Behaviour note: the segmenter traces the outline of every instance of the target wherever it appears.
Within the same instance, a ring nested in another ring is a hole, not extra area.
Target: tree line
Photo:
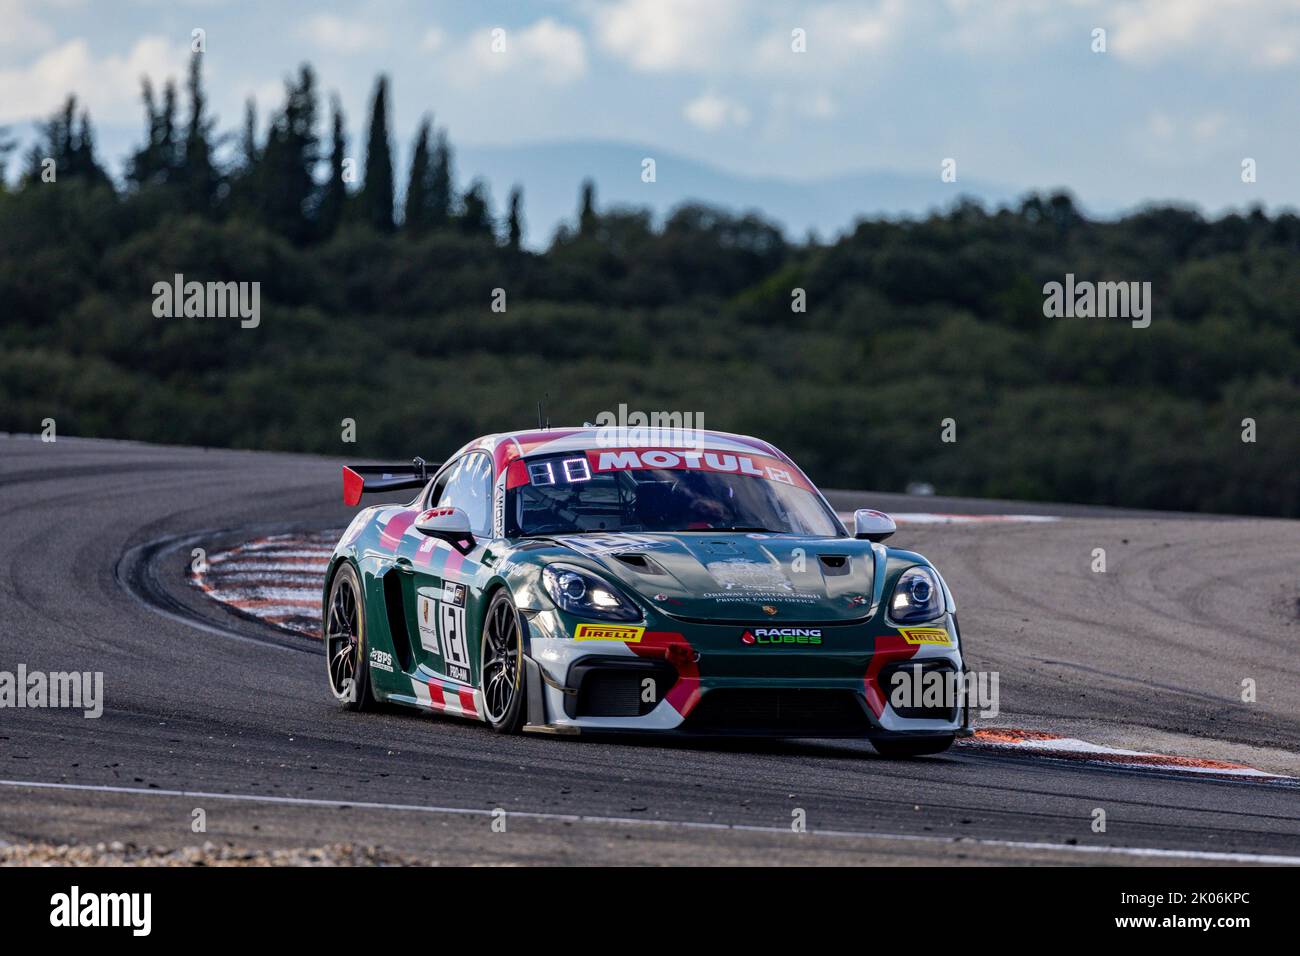
[[[435,129],[431,116],[422,118],[415,137],[406,188],[400,205],[397,198],[389,112],[388,77],[378,76],[371,100],[363,166],[358,170],[348,155],[345,118],[337,95],[330,97],[328,139],[320,137],[321,103],[315,71],[306,63],[286,82],[285,101],[272,115],[266,134],[259,139],[256,101],[248,99],[236,157],[223,165],[217,161],[218,150],[232,138],[216,135],[202,79],[202,54],[191,55],[183,100],[174,80],[167,80],[159,93],[147,76],[142,82],[145,129],[143,144],[126,159],[125,188],[131,195],[160,190],[170,198],[171,208],[218,220],[233,216],[256,222],[298,244],[329,240],[345,222],[363,223],[382,234],[403,230],[415,237],[436,229],[454,228],[467,234],[497,235],[511,248],[518,248],[522,235],[522,190],[516,186],[508,196],[506,222],[499,227],[493,216],[487,183],[476,178],[462,195],[455,191],[452,148],[445,128]],[[90,117],[71,94],[60,111],[43,124],[29,151],[19,188],[35,184],[51,166],[57,176],[113,190],[114,183],[96,156]],[[0,160],[8,153],[0,139]]]

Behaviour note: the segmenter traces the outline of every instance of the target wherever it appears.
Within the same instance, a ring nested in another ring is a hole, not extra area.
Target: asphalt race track
[[[211,842],[269,850],[346,843],[379,846],[427,862],[774,863],[1048,862],[1053,863],[1300,862],[1300,744],[1300,523],[849,493],[830,496],[842,511],[859,504],[907,512],[1056,514],[1056,522],[905,525],[893,541],[934,559],[957,596],[968,654],[975,668],[1000,672],[1001,714],[981,725],[1037,730],[1111,746],[1244,764],[1285,777],[1250,781],[1004,751],[969,742],[941,756],[907,761],[879,759],[866,742],[621,742],[497,736],[481,725],[400,712],[354,715],[336,709],[327,692],[320,645],[216,607],[185,580],[190,550],[269,533],[343,527],[352,513],[341,504],[339,462],[311,457],[0,435],[0,671],[103,671],[104,713],[98,720],[56,709],[0,709],[0,840],[11,844],[120,842],[172,848]],[[1107,550],[1107,573],[1090,570],[1097,547]],[[190,829],[195,808],[206,811],[206,834]],[[1246,679],[1256,682],[1257,701],[1241,700]],[[1106,832],[1093,832],[1094,810],[1105,810]],[[492,828],[496,809],[507,811],[505,833]],[[806,817],[807,833],[792,832],[798,810]]]

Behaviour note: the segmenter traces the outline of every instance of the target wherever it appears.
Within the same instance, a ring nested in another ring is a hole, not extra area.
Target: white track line
[[[1011,841],[985,838],[947,837],[862,831],[808,829],[807,834],[821,837],[937,844],[952,846],[975,845],[983,847],[1216,862],[1300,866],[1300,856],[1134,847],[1076,845],[1026,841]],[[359,809],[482,817],[492,817],[496,810],[437,806],[260,795],[27,781],[0,780],[0,787],[92,792],[266,803],[284,805]],[[745,832],[791,835],[789,827],[671,820],[664,820],[512,810],[507,812],[508,817],[554,822]]]
[[[898,525],[923,524],[972,524],[995,523],[1043,523],[1060,521],[1061,517],[1048,515],[932,513],[926,512],[888,512]],[[853,512],[836,512],[849,529],[853,527],[854,517]]]

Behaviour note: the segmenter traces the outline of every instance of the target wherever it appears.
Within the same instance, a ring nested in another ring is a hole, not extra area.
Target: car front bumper
[[[946,630],[950,643],[911,643],[900,630],[875,621],[818,628],[821,645],[763,646],[745,642],[748,633],[771,624],[688,624],[668,618],[649,622],[636,640],[574,640],[574,622],[556,612],[538,612],[527,616],[526,671],[529,707],[526,730],[562,734],[623,732],[695,736],[848,737],[854,738],[947,736],[969,733],[969,710],[963,694],[945,694],[938,702],[900,696],[897,689],[928,680],[961,687],[964,667],[955,620],[950,616],[930,628]]]

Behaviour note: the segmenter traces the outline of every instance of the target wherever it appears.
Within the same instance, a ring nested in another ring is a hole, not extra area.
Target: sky
[[[534,0],[417,3],[412,0],[262,0],[0,0],[0,122],[23,137],[71,91],[88,106],[110,166],[142,135],[139,77],[183,79],[193,29],[205,30],[204,66],[211,104],[223,131],[239,128],[245,98],[255,96],[263,121],[282,100],[284,79],[304,60],[315,65],[323,92],[338,91],[357,150],[376,73],[392,77],[394,135],[403,156],[422,113],[431,112],[457,146],[506,146],[599,140],[661,150],[739,175],[805,181],[876,170],[939,177],[944,159],[955,159],[957,177],[1020,189],[1066,187],[1085,203],[1113,209],[1161,199],[1192,203],[1211,213],[1259,202],[1273,209],[1300,196],[1300,0],[893,0],[770,2],[759,0]],[[1242,183],[1241,165],[1253,158],[1258,181]],[[1097,30],[1105,30],[1105,52],[1095,52]]]

